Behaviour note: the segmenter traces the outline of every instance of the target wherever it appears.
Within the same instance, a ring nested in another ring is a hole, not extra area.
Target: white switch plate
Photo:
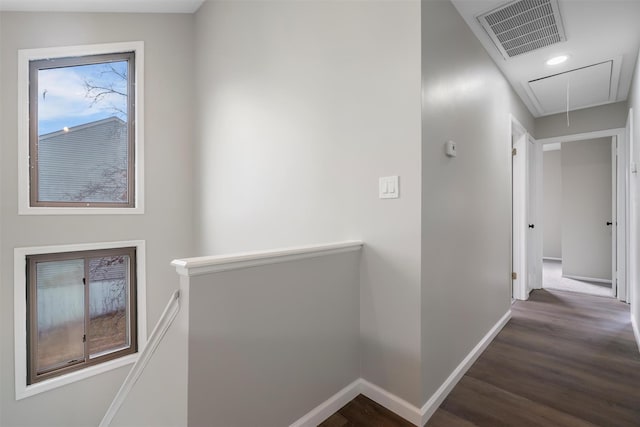
[[[379,198],[384,199],[395,198],[399,198],[399,176],[389,176],[387,177],[379,177]]]

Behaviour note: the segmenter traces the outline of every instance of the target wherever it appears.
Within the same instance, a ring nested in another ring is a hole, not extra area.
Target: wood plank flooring
[[[583,427],[591,426],[640,427],[640,356],[630,324],[628,305],[609,298],[552,290],[536,290],[527,301],[518,301],[512,306],[513,317],[453,390],[425,426],[430,427],[499,427],[503,426],[526,427]],[[359,396],[320,425],[324,427],[363,426],[408,426],[412,425],[363,396]]]
[[[319,426],[324,427],[350,427],[354,426],[381,427],[414,427],[414,425],[368,398],[362,395],[358,396],[330,417]]]

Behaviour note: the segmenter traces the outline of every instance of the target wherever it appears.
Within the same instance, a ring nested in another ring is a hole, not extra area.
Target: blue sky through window
[[[42,135],[107,118],[115,116],[127,122],[127,75],[128,65],[126,61],[120,61],[107,63],[73,66],[38,70],[38,134]]]

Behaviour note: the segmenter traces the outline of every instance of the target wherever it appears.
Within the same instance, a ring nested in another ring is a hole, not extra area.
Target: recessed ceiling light
[[[556,65],[560,64],[564,62],[568,59],[568,56],[566,55],[559,55],[561,56],[557,56],[550,59],[545,63],[548,65]]]

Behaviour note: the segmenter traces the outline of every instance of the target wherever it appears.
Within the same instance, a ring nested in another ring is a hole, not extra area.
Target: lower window
[[[138,352],[137,322],[136,247],[93,250],[26,255],[27,288],[27,385],[32,384]]]

